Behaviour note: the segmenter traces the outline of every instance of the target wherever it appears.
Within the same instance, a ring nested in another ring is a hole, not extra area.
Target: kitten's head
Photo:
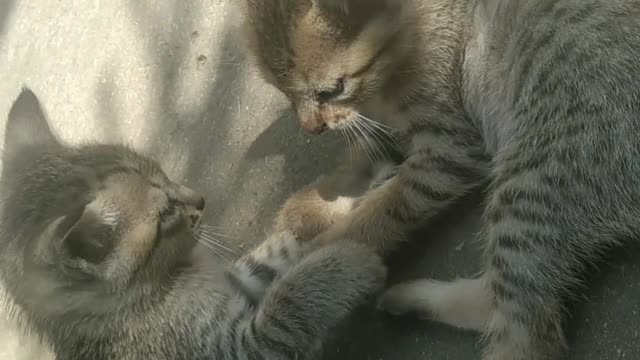
[[[288,96],[296,108],[301,125],[310,132],[318,133],[326,129],[339,129],[350,126],[350,122],[357,120],[359,112],[365,103],[381,93],[398,63],[404,59],[410,48],[410,29],[414,21],[406,1],[402,0],[246,0],[245,39],[250,52],[264,78]]]
[[[65,299],[73,292],[106,296],[119,292],[134,280],[156,281],[171,273],[186,261],[195,243],[192,231],[197,224],[204,206],[204,198],[191,190],[171,181],[155,162],[125,147],[105,145],[64,146],[50,130],[44,112],[34,94],[25,88],[12,107],[7,121],[3,156],[1,220],[2,234],[0,242],[3,246],[2,272],[10,280],[19,300],[27,301],[66,292]]]

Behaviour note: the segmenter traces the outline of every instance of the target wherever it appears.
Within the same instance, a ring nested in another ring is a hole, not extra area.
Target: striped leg
[[[321,243],[329,243],[342,238],[352,238],[366,242],[383,253],[393,249],[405,236],[406,231],[418,226],[485,181],[487,164],[484,155],[478,145],[472,145],[478,141],[472,131],[446,131],[440,128],[423,131],[413,136],[408,158],[401,164],[396,175],[379,187],[369,192],[354,211],[315,240]]]
[[[573,294],[581,280],[585,264],[597,260],[605,248],[616,244],[611,234],[615,233],[615,221],[606,220],[594,207],[584,207],[584,196],[592,190],[577,183],[564,181],[564,174],[537,169],[503,179],[498,179],[496,189],[490,198],[485,218],[485,236],[487,241],[486,264],[483,276],[473,280],[465,279],[447,283],[426,280],[403,284],[391,288],[381,298],[379,305],[382,309],[394,314],[417,312],[425,317],[459,327],[483,331],[483,338],[486,343],[484,360],[554,360],[562,358],[566,347],[563,329],[565,316],[564,301]],[[572,183],[572,188],[558,189],[559,184]],[[602,196],[591,193],[592,198]]]
[[[598,242],[598,235],[594,232],[590,235],[580,226],[581,221],[588,218],[563,191],[549,185],[551,176],[528,172],[502,181],[493,194],[486,213],[486,233],[488,244],[486,276],[493,298],[493,304],[486,327],[484,337],[486,344],[484,360],[553,360],[561,358],[565,349],[565,340],[562,326],[564,319],[563,302],[579,282],[588,251],[582,254],[582,246],[590,247]]]
[[[484,360],[553,360],[562,358],[566,348],[563,327],[565,316],[564,301],[571,297],[581,281],[586,264],[597,260],[605,249],[615,244],[613,234],[625,228],[616,226],[616,219],[621,215],[605,215],[617,213],[606,208],[605,196],[598,189],[597,182],[584,181],[572,167],[539,164],[532,169],[517,167],[509,171],[502,169],[496,181],[496,187],[490,199],[486,213],[486,231],[487,247],[486,270],[487,282],[493,298],[493,304],[487,323],[484,336],[486,343]]]

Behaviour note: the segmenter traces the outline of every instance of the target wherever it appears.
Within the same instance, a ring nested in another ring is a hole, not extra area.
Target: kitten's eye
[[[163,210],[160,214],[160,216],[162,219],[173,216],[177,213],[178,207],[177,201],[173,200],[170,200],[166,207]]]
[[[317,97],[320,102],[324,103],[334,99],[343,94],[345,87],[345,78],[339,78],[333,89],[329,90],[324,90],[317,93]]]
[[[162,231],[168,231],[176,227],[177,225],[182,223],[183,218],[180,213],[180,204],[175,200],[171,199],[167,205],[164,209],[160,214],[158,225]]]

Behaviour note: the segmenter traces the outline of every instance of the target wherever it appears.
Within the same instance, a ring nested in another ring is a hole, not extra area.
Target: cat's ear
[[[45,112],[41,106],[39,101],[35,94],[28,88],[23,88],[20,94],[11,107],[8,117],[5,132],[4,150],[5,154],[19,151],[26,146],[50,145],[59,144],[57,139],[50,129]]]
[[[117,219],[113,218],[105,219],[101,211],[94,203],[76,208],[59,220],[55,230],[55,236],[58,246],[62,248],[67,255],[74,259],[80,259],[90,263],[96,264],[102,261],[113,251],[115,243],[115,227]]]

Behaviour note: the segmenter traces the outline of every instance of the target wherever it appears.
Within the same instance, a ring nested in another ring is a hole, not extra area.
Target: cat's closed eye
[[[316,96],[319,102],[323,103],[328,102],[332,100],[336,100],[339,97],[344,94],[345,90],[345,78],[343,77],[338,79],[335,84],[332,88],[319,91]]]
[[[170,199],[166,206],[164,208],[161,212],[160,215],[162,218],[169,217],[176,214],[178,205],[177,201],[173,199]]]
[[[161,226],[163,230],[168,230],[174,227],[179,224],[181,220],[180,207],[181,206],[177,200],[173,199],[169,199],[168,203],[162,210],[159,215],[159,219]]]

